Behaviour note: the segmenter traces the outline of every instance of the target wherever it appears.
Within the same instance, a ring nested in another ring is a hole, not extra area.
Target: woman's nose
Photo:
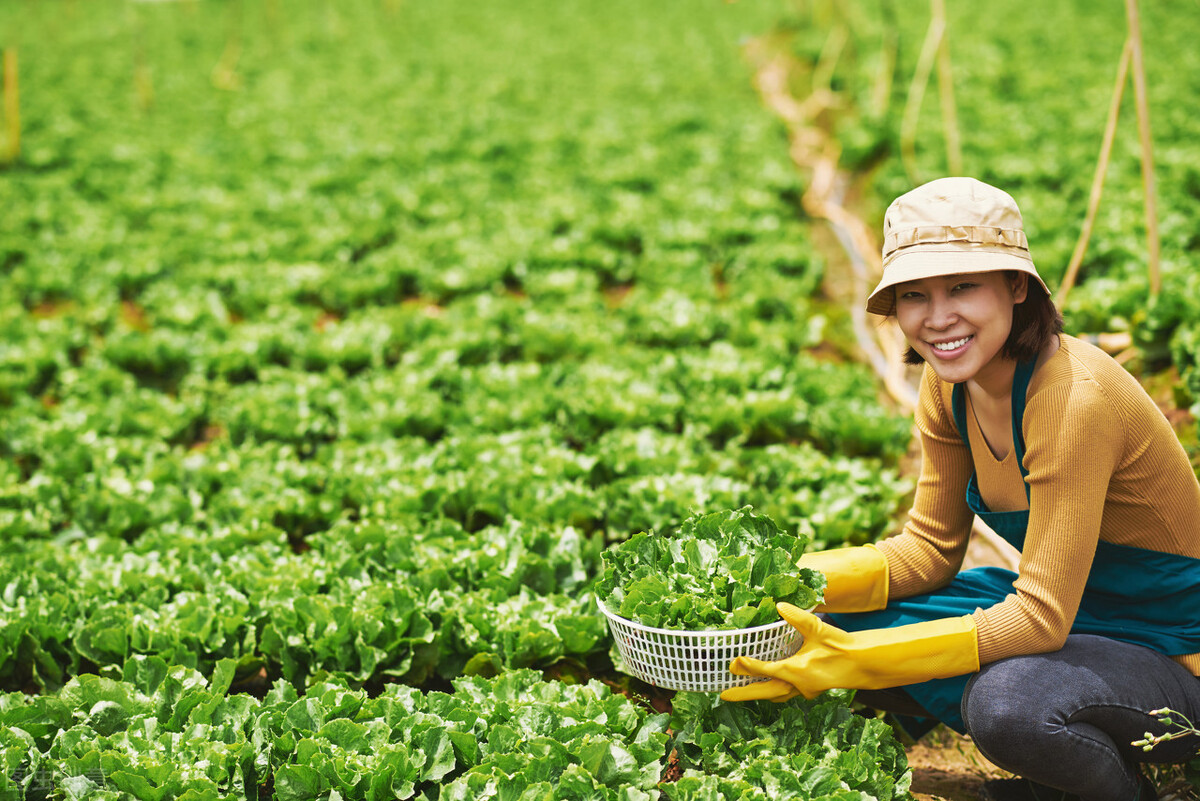
[[[940,330],[948,328],[956,322],[957,314],[952,303],[947,299],[930,298],[926,323],[929,328]]]

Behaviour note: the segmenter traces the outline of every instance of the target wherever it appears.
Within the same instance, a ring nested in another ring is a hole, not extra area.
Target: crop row
[[[325,460],[301,460],[285,445],[234,449],[220,444],[177,457],[171,450],[123,464],[119,444],[96,443],[112,462],[100,477],[86,472],[73,481],[74,494],[63,496],[57,475],[15,484],[5,494],[6,531],[38,536],[7,539],[1,577],[6,681],[54,686],[86,664],[120,664],[131,653],[158,653],[193,666],[224,657],[263,661],[296,682],[320,667],[361,680],[409,673],[412,645],[437,643],[420,681],[435,664],[448,676],[476,654],[496,653],[502,665],[545,664],[564,654],[584,655],[598,647],[600,621],[578,596],[595,575],[604,531],[663,530],[695,509],[753,503],[797,521],[803,535],[856,540],[885,525],[907,484],[882,481],[866,461],[830,457],[810,447],[781,445],[696,454],[691,440],[649,429],[624,430],[604,438],[597,456],[547,446],[549,431],[534,429],[466,442],[451,438],[434,447],[397,440],[330,452]],[[363,618],[333,638],[350,644],[362,636],[370,653],[311,644],[320,656],[295,657],[280,634],[293,624],[315,644],[347,614]],[[591,615],[585,638],[563,637],[556,616]],[[546,632],[541,650],[512,645],[508,626]],[[462,624],[462,615],[503,605],[501,624]],[[61,529],[54,513],[71,522]],[[373,614],[385,622],[366,626]]]
[[[90,539],[63,560],[63,546],[47,542],[7,551],[2,577],[4,614],[0,632],[4,681],[12,688],[31,682],[51,689],[82,670],[110,672],[135,654],[152,655],[208,673],[219,659],[236,660],[241,679],[264,668],[301,688],[314,675],[325,671],[357,682],[404,679],[418,685],[434,675],[458,676],[473,658],[478,670],[550,664],[565,655],[583,658],[607,647],[607,634],[586,590],[598,563],[598,542],[569,528],[532,527],[514,522],[469,533],[450,521],[416,531],[397,524],[342,524],[311,538],[306,552],[295,555],[282,532],[270,526],[220,529],[202,534],[184,527],[166,526],[142,537],[135,550],[118,540]]]
[[[262,699],[226,692],[235,672],[230,661],[218,663],[210,680],[195,671],[152,657],[126,661],[120,680],[83,675],[54,696],[0,695],[0,792],[38,798],[57,787],[69,798],[231,800],[276,798],[285,801],[308,799],[462,801],[488,798],[533,801],[650,801],[661,790],[670,801],[700,801],[715,797],[753,801],[782,797],[892,800],[908,790],[903,751],[882,721],[851,716],[841,700],[797,701],[767,711],[766,705],[716,706],[705,696],[681,696],[678,715],[656,714],[596,681],[575,685],[544,681],[537,671],[513,671],[495,679],[459,678],[450,692],[422,692],[394,683],[374,697],[336,680],[315,681],[301,697],[289,683],[276,683]],[[661,784],[672,749],[678,756],[676,781]],[[740,730],[757,729],[757,740],[744,740]]]

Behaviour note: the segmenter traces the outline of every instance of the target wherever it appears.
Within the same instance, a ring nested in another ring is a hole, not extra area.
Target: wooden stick
[[[1119,65],[1116,83],[1111,101],[1100,153],[1092,184],[1088,207],[1081,232],[1064,277],[1059,287],[1057,299],[1059,304],[1065,303],[1066,298],[1074,283],[1088,245],[1103,191],[1103,186],[1110,160],[1122,100],[1132,54],[1132,41],[1127,38]]]
[[[944,31],[945,23],[944,16],[938,17],[935,13],[930,22],[910,87],[901,123],[900,142],[902,160],[911,183],[915,184],[920,183],[916,165],[915,143],[916,131],[925,90]]]
[[[848,38],[848,32],[845,26],[837,23],[830,31],[823,46],[817,63],[813,71],[813,76],[812,80],[814,93],[821,91],[832,92],[832,81],[836,66]]]
[[[872,90],[870,111],[877,116],[883,116],[891,105],[892,89],[899,49],[895,21],[895,11],[891,0],[885,0],[880,4],[887,24],[881,37],[881,58],[880,68]]]
[[[892,87],[895,71],[898,52],[898,46],[895,34],[885,33],[881,46],[882,54],[882,59],[871,96],[871,112],[877,116],[882,116],[886,113],[891,102]]]
[[[3,78],[4,118],[7,130],[6,134],[7,144],[4,156],[6,163],[14,163],[20,155],[20,128],[18,64],[16,48],[5,48],[3,55]]]
[[[143,28],[142,19],[133,3],[127,3],[127,16],[131,33],[133,64],[133,84],[139,108],[144,112],[149,110],[154,105],[154,90],[152,76],[147,61],[145,44],[147,37]]]
[[[239,89],[242,82],[237,71],[237,67],[242,51],[242,7],[241,0],[234,0],[230,9],[230,26],[225,46],[221,55],[211,73],[211,79],[214,86],[220,90],[233,91]]]
[[[938,82],[940,93],[944,136],[947,150],[947,164],[951,175],[962,175],[963,168],[961,142],[957,115],[949,47],[948,25],[945,21],[945,0],[933,0],[935,14],[943,19],[943,32],[938,50]]]
[[[1156,207],[1152,141],[1143,59],[1142,41],[1137,0],[1126,0],[1126,5],[1130,39],[1132,43],[1132,64],[1139,133],[1142,152],[1141,164],[1145,197],[1145,210],[1149,256],[1150,292],[1152,300],[1160,290],[1160,247]]]

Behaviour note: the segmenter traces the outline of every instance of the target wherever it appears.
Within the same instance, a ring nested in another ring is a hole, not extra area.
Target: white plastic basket
[[[724,630],[687,631],[648,627],[614,614],[598,598],[598,605],[606,617],[625,668],[632,675],[655,686],[680,691],[715,692],[761,680],[756,677],[737,676],[729,672],[729,664],[737,656],[747,656],[766,661],[777,661],[793,655],[801,646],[803,636],[785,620],[751,628]]]

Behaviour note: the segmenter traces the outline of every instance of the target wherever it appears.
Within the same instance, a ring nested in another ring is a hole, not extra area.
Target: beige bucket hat
[[[895,307],[894,287],[897,283],[950,274],[1011,270],[1027,273],[1049,291],[1037,271],[1031,258],[1020,212],[1014,199],[1005,192],[973,178],[951,177],[931,181],[897,198],[888,208],[884,218],[883,277],[867,301],[867,312],[883,315],[892,315]]]

